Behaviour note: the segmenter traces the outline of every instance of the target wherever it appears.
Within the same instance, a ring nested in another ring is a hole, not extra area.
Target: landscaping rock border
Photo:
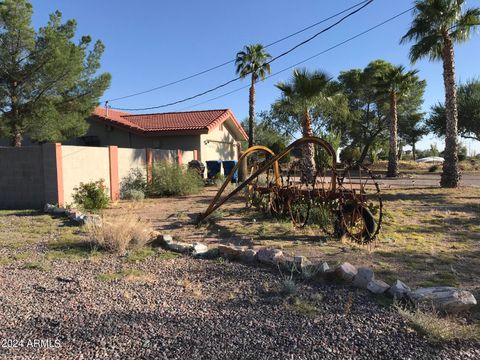
[[[208,259],[220,257],[230,260],[234,260],[249,264],[259,263],[268,266],[296,273],[309,279],[316,278],[328,281],[335,281],[350,285],[354,287],[364,289],[376,295],[385,295],[396,300],[410,301],[416,307],[429,306],[445,313],[455,314],[469,310],[478,303],[471,292],[452,287],[442,286],[413,289],[398,279],[391,285],[375,277],[373,270],[363,267],[358,269],[347,261],[331,269],[327,262],[314,263],[304,256],[286,257],[281,250],[273,248],[263,248],[258,250],[227,244],[220,244],[215,247],[209,247],[202,243],[197,242],[192,244],[176,241],[169,234],[159,234],[158,232],[153,235],[152,243],[157,244],[171,251]],[[100,215],[84,214],[76,210],[69,210],[47,203],[44,208],[45,213],[61,216],[66,216],[72,221],[80,225],[98,224],[102,221]]]
[[[220,257],[230,260],[234,260],[249,264],[260,264],[271,267],[285,270],[302,275],[306,278],[340,282],[358,288],[364,289],[376,295],[384,295],[397,300],[406,300],[417,306],[423,305],[427,303],[434,308],[445,313],[454,314],[468,310],[478,303],[471,292],[450,287],[419,288],[413,290],[401,281],[397,280],[391,285],[375,277],[374,271],[365,267],[357,268],[347,261],[331,269],[327,262],[314,263],[304,256],[286,257],[281,250],[273,248],[262,248],[258,250],[227,244],[220,244],[211,248],[201,243],[190,244],[176,241],[169,235],[158,235],[154,242],[160,245],[168,250],[205,258]]]
[[[102,220],[100,216],[95,214],[85,214],[75,209],[70,210],[53,205],[47,203],[44,207],[44,212],[50,214],[58,216],[65,216],[69,218],[73,222],[78,225],[100,224]]]

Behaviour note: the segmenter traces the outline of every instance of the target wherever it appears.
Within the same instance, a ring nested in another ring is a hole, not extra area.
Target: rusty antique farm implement
[[[254,146],[245,151],[232,171],[218,191],[208,208],[197,221],[201,222],[231,198],[243,190],[247,207],[253,207],[282,218],[290,218],[296,227],[310,226],[320,230],[326,235],[340,237],[345,236],[360,244],[367,244],[374,241],[379,232],[382,221],[382,203],[379,186],[371,172],[361,165],[355,164],[348,165],[341,169],[337,168],[336,155],[332,146],[324,140],[316,137],[305,137],[294,142],[278,154],[263,146]],[[309,146],[314,155],[314,166],[307,176],[302,158],[293,162],[285,169],[281,170],[281,160],[293,152],[299,153],[304,146]],[[251,165],[248,177],[229,193],[223,195],[235,171],[239,169],[241,162],[248,160]]]

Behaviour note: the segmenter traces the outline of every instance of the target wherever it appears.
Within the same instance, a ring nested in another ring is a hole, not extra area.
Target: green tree
[[[255,125],[256,143],[260,145],[264,146],[270,149],[276,154],[278,154],[282,151],[288,146],[291,141],[291,137],[281,132],[275,124],[271,111],[263,111],[257,114],[258,120]],[[241,124],[244,129],[248,129],[248,117]],[[282,159],[282,162],[284,162],[290,158],[287,156]],[[248,146],[247,143],[243,143],[245,147]]]
[[[424,122],[425,113],[416,112],[414,113],[407,113],[399,117],[399,137],[412,147],[412,156],[414,161],[416,161],[416,144],[420,141],[422,137],[426,135],[430,132]]]
[[[287,118],[300,126],[303,137],[309,137],[314,135],[312,123],[312,114],[317,108],[317,112],[322,103],[327,103],[334,100],[337,90],[331,80],[330,76],[322,71],[313,71],[311,72],[306,69],[295,69],[291,80],[287,83],[281,82],[276,84],[276,87],[282,91],[281,98],[277,100],[273,106],[274,113],[281,114],[280,117]],[[310,182],[313,181],[315,172],[314,149],[314,144],[308,144],[302,147],[302,162],[304,181]]]
[[[378,77],[378,82],[377,86],[381,92],[385,94],[389,100],[389,127],[390,131],[389,142],[389,156],[387,174],[388,177],[398,177],[398,155],[399,151],[398,142],[398,102],[407,95],[413,86],[421,80],[415,75],[419,72],[417,70],[405,71],[405,66],[393,66]]]
[[[480,80],[471,80],[464,84],[460,84],[458,87],[457,99],[458,113],[458,127],[459,135],[464,138],[480,141]],[[427,124],[433,133],[434,133],[438,136],[446,136],[446,110],[444,105],[439,103],[432,107],[430,116],[427,121]]]
[[[62,141],[72,137],[83,135],[87,129],[86,119],[90,114],[109,85],[111,76],[106,73],[96,76],[104,46],[98,40],[90,50],[91,38],[85,35],[75,44],[76,21],[70,19],[62,24],[62,15],[58,11],[50,15],[49,23],[36,32],[31,25],[32,6],[27,0],[4,0],[0,7],[0,57],[2,61],[0,68],[0,126],[11,139],[12,146],[20,147],[25,134],[37,142],[52,141]]]
[[[344,136],[344,143],[342,144],[350,149],[360,149],[360,155],[356,160],[360,163],[364,162],[371,149],[379,139],[383,139],[387,129],[388,109],[388,102],[384,95],[377,87],[378,79],[380,77],[389,70],[393,68],[393,65],[383,60],[376,60],[369,63],[365,69],[353,69],[341,72],[338,79],[343,92],[348,99],[348,104],[350,116],[344,121],[335,125],[341,131]]]
[[[428,57],[432,60],[443,60],[443,75],[445,91],[446,115],[446,132],[443,171],[440,182],[442,187],[458,187],[460,178],[458,162],[458,136],[457,123],[458,119],[455,76],[454,43],[466,42],[470,37],[471,30],[480,25],[480,8],[463,9],[465,0],[417,0],[415,4],[414,17],[410,29],[403,37],[401,42],[414,41],[415,43],[410,50],[410,58],[412,62],[424,57]]]
[[[266,52],[265,48],[260,44],[254,44],[245,46],[243,50],[237,53],[235,62],[236,68],[236,72],[242,79],[250,75],[251,77],[251,83],[249,93],[249,124],[248,128],[249,142],[249,148],[255,144],[255,135],[254,131],[255,125],[255,84],[258,79],[264,79],[270,72],[270,65],[268,62],[271,58],[270,54]]]

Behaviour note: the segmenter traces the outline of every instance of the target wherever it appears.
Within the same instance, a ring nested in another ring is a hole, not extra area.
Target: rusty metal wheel
[[[338,187],[339,197],[340,227],[343,234],[347,236],[353,241],[360,244],[367,244],[372,242],[376,239],[381,227],[383,215],[383,203],[380,194],[380,188],[374,175],[364,165],[353,164],[345,168],[342,174],[338,179]]]

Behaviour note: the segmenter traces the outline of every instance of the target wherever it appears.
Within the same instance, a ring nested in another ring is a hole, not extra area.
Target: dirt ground
[[[399,279],[412,286],[448,285],[461,287],[470,290],[480,298],[480,178],[476,176],[474,186],[451,190],[410,183],[417,177],[430,175],[412,175],[413,179],[381,180],[382,193],[385,215],[380,235],[373,245],[365,246],[326,237],[316,229],[296,229],[289,220],[281,221],[265,216],[261,213],[245,207],[244,199],[239,195],[227,202],[206,225],[196,227],[195,220],[199,214],[205,210],[217,191],[215,187],[208,188],[200,195],[146,200],[140,203],[120,202],[107,212],[107,216],[125,213],[132,213],[149,220],[155,229],[185,242],[193,242],[233,244],[254,248],[263,247],[274,247],[282,249],[287,255],[304,255],[315,261],[327,261],[331,266],[346,260],[357,266],[371,266],[381,278],[390,283]],[[436,175],[431,175],[428,181],[433,182]],[[405,181],[410,182],[407,187]]]

